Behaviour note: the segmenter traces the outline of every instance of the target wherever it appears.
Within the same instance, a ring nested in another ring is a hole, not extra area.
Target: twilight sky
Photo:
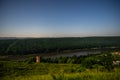
[[[120,0],[0,0],[0,37],[74,37],[93,36],[120,36]]]

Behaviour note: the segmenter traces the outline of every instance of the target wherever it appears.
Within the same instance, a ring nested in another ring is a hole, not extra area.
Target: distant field
[[[0,54],[29,54],[40,53],[38,54],[45,53],[49,53],[53,52],[60,53],[64,51],[65,50],[69,51],[77,49],[79,50],[80,49],[89,49],[93,48],[95,49],[112,48],[120,48],[120,37],[84,37],[82,38],[33,38],[17,39],[1,39],[0,42]]]

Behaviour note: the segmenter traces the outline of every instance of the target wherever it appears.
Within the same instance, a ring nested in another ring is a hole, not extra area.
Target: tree
[[[101,64],[102,65],[108,70],[110,71],[111,70],[114,68],[113,65],[113,59],[112,54],[108,53],[110,54],[104,54],[102,55],[100,60]]]
[[[94,57],[88,57],[84,59],[81,63],[81,65],[87,68],[92,68],[93,65],[96,64],[96,61]]]

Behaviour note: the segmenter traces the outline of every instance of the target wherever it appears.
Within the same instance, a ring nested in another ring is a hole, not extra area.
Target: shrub
[[[86,71],[86,68],[81,66],[82,67],[78,67],[76,70],[76,72],[81,72]]]
[[[113,59],[112,54],[104,54],[99,58],[101,58],[100,61],[101,65],[105,67],[108,71],[112,71],[110,70],[114,69],[113,63]]]
[[[93,65],[96,64],[96,60],[92,57],[87,57],[89,58],[86,58],[82,61],[81,65],[84,67],[88,68],[92,68]]]

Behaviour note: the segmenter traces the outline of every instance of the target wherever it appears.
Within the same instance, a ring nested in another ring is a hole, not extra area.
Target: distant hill
[[[0,37],[0,40],[12,39],[16,39],[16,37]]]
[[[0,54],[25,54],[44,53],[56,52],[59,53],[65,50],[83,49],[99,48],[103,49],[101,48],[111,48],[109,47],[116,48],[120,48],[120,36],[114,36],[112,37],[74,37],[58,38],[15,38],[15,37],[0,38]]]

